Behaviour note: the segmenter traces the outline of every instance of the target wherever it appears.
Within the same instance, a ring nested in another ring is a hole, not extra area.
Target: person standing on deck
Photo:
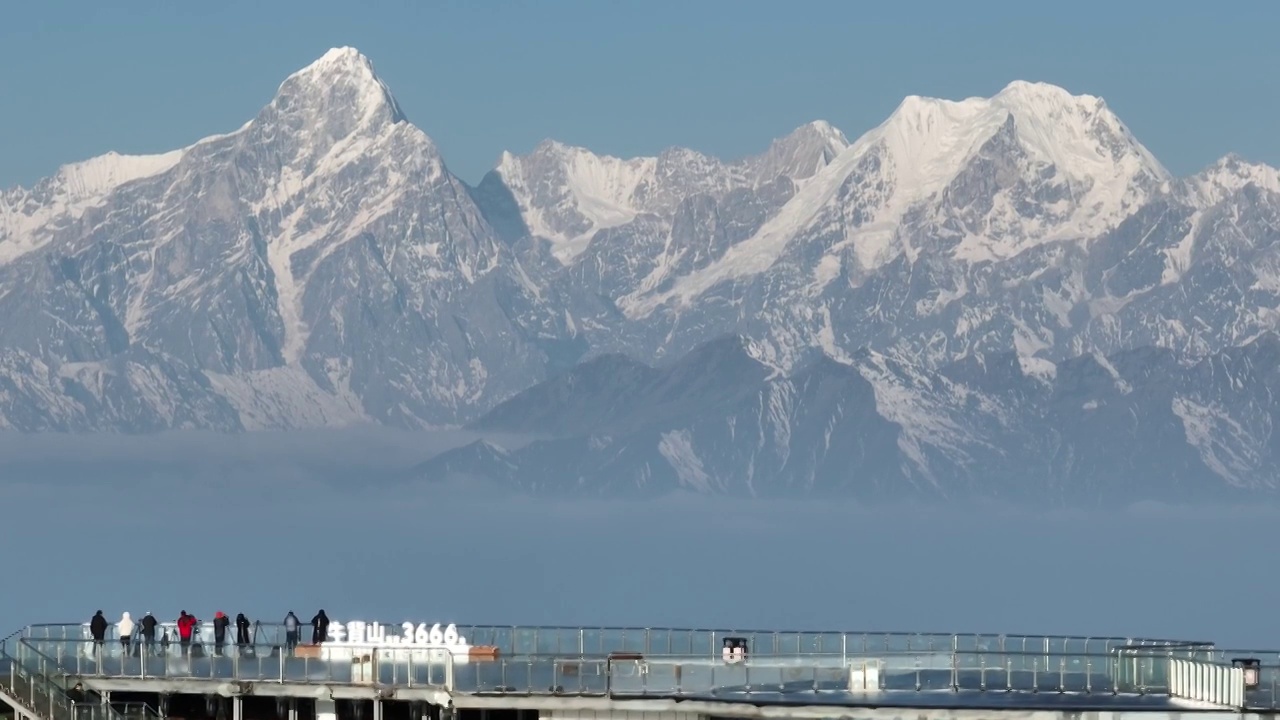
[[[283,623],[286,631],[286,644],[287,650],[291,652],[295,649],[299,642],[299,629],[300,621],[291,610],[286,616]]]
[[[322,608],[314,618],[310,621],[313,628],[312,644],[316,645],[320,645],[327,639],[328,629],[330,622]]]
[[[130,647],[135,624],[128,611],[123,612],[121,620],[117,624],[118,636],[123,649],[122,652],[124,657],[128,657],[130,653]]]
[[[141,636],[145,644],[145,653],[149,656],[153,656],[155,652],[156,629],[158,622],[149,611],[139,622],[141,630]]]
[[[215,645],[215,655],[222,656],[226,640],[227,629],[230,624],[230,619],[221,611],[217,611],[213,622]]]
[[[98,610],[90,621],[89,626],[95,651],[100,651],[104,644],[108,624],[102,611]]]
[[[177,629],[179,637],[180,648],[183,656],[189,656],[190,647],[194,628],[196,623],[196,617],[187,614],[183,609],[177,621]]]
[[[244,613],[238,613],[236,620],[237,636],[236,643],[242,654],[251,643],[250,631],[251,625]]]

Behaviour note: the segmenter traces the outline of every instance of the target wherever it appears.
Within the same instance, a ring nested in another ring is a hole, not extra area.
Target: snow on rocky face
[[[450,174],[433,140],[406,118],[367,57],[342,47],[285,79],[272,101],[241,128],[162,155],[135,158],[111,154],[64,167],[45,181],[0,193],[0,349],[0,426],[28,430],[148,430],[174,427],[275,428],[373,422],[410,427],[463,423],[578,362],[617,353],[640,362],[723,362],[714,355],[688,354],[714,337],[741,336],[772,379],[745,406],[708,403],[708,415],[639,440],[635,462],[680,462],[686,481],[726,476],[728,459],[691,469],[702,437],[726,443],[717,424],[767,405],[773,422],[820,422],[804,412],[825,384],[840,383],[863,427],[893,434],[897,455],[864,454],[910,470],[901,479],[921,488],[944,486],[948,467],[980,467],[1049,403],[1041,389],[1008,396],[974,389],[990,375],[948,371],[1012,354],[1027,388],[1062,382],[1062,368],[1157,346],[1188,367],[1266,338],[1280,317],[1280,173],[1231,156],[1192,178],[1173,179],[1100,99],[1044,84],[1013,82],[994,97],[951,101],[908,96],[885,122],[852,142],[825,121],[808,123],[751,157],[726,161],[676,147],[654,157],[618,159],[548,140],[526,156],[507,153],[476,188]],[[1190,394],[1155,396],[1187,429],[1183,443],[1241,482],[1266,411]],[[841,484],[818,476],[840,465],[817,461],[790,481],[810,488]],[[777,425],[775,467],[794,449]]]
[[[232,407],[224,424],[273,427],[371,420],[409,426],[451,422],[490,395],[516,392],[544,370],[538,337],[564,334],[564,314],[544,312],[535,286],[485,223],[464,185],[448,172],[429,137],[406,120],[367,58],[348,48],[334,50],[286,80],[259,115],[232,134],[209,138],[185,149],[165,167],[134,160],[128,182],[99,181],[79,215],[55,214],[48,223],[4,242],[30,249],[0,268],[4,286],[25,288],[0,298],[6,316],[30,319],[0,328],[0,342],[52,365],[75,361],[77,392],[100,403],[107,389],[93,379],[113,371],[100,363],[144,348],[162,360],[198,370],[203,380],[188,389],[194,396],[223,398]],[[49,416],[34,426],[113,425],[113,418],[81,418],[73,407],[66,418]],[[173,403],[137,387],[145,403]]]

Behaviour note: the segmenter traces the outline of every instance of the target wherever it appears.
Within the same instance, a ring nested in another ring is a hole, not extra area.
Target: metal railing
[[[794,655],[825,654],[860,655],[870,653],[935,651],[1040,652],[1045,655],[1105,653],[1121,647],[1213,647],[1210,642],[1136,638],[1001,634],[949,633],[740,630],[663,628],[455,625],[457,631],[471,645],[496,647],[502,655],[558,655],[601,656],[617,652],[634,652],[659,655],[682,655],[719,654],[725,638],[745,638],[752,654]],[[89,640],[88,623],[34,625],[27,627],[22,636],[34,640]],[[257,646],[287,646],[283,624],[255,622],[252,643]],[[202,632],[199,643],[212,649],[211,632]],[[311,635],[310,625],[299,628],[304,639]],[[342,622],[334,622],[330,630],[341,630]],[[108,642],[114,638],[114,626],[107,635]],[[390,623],[392,629],[402,625]]]
[[[1001,652],[921,652],[854,655],[754,656],[741,662],[725,662],[719,658],[678,656],[579,658],[533,656],[502,658],[490,663],[471,663],[453,667],[454,691],[478,694],[565,695],[607,695],[613,697],[720,698],[761,693],[784,695],[795,693],[881,691],[918,692],[927,691],[1065,693],[1127,695],[1167,692],[1167,655],[1141,657],[1138,674],[1119,672],[1120,663],[1129,660],[1114,653],[1056,655],[1046,659],[1042,653]]]
[[[23,641],[12,636],[0,645],[0,657],[7,661],[8,669],[7,677],[1,682],[4,692],[21,705],[28,714],[48,720],[126,720],[123,716],[109,706],[94,702],[79,702],[57,681],[61,676],[58,667],[46,658],[23,647]]]
[[[110,705],[126,720],[165,720],[158,709],[145,702],[128,702],[118,703],[113,701]]]
[[[919,692],[927,690],[1018,692],[1064,692],[1098,694],[1168,694],[1170,656],[1197,659],[1197,648],[1119,648],[1107,653],[1045,653],[1041,651],[932,651],[808,654],[753,653],[741,663],[726,663],[718,654],[523,654],[471,659],[442,650],[371,647],[305,647],[304,653],[294,654],[275,647],[227,648],[226,655],[207,654],[197,648],[188,654],[171,647],[167,653],[125,653],[123,647],[78,641],[21,639],[19,647],[55,662],[64,673],[83,678],[126,678],[345,684],[438,688],[462,693],[540,695],[661,695],[665,697],[706,696],[764,691],[782,693],[853,687],[850,672],[861,667],[865,687],[869,663],[875,666],[875,689]]]
[[[219,656],[207,636],[184,655],[175,642],[165,653],[148,646],[123,647],[112,640],[95,649],[84,624],[32,626],[0,642],[0,651],[19,656],[16,664],[34,683],[53,666],[62,674],[86,678],[138,678],[343,684],[433,688],[473,694],[731,698],[745,695],[877,690],[907,692],[1075,693],[1095,695],[1160,695],[1253,709],[1280,709],[1280,651],[1224,651],[1211,643],[1137,638],[870,632],[738,631],[659,628],[588,628],[465,626],[457,628],[469,647],[492,646],[497,653],[471,660],[441,648],[339,645],[290,652],[281,625],[255,624],[254,644],[243,649],[229,644]],[[1215,687],[1234,688],[1235,679],[1202,687],[1195,673],[1204,672],[1213,678],[1238,676],[1229,661],[1242,656],[1261,659],[1256,685],[1221,695]],[[725,663],[720,655],[727,637],[747,640],[748,656],[742,663]],[[63,690],[47,680],[54,695]],[[93,720],[123,720],[117,715]]]
[[[118,644],[95,645],[92,641],[32,640],[23,638],[18,642],[21,650],[50,658],[64,673],[78,677],[156,679],[222,680],[315,684],[374,684],[409,687],[447,687],[449,670],[454,663],[446,650],[412,650],[380,647],[343,648],[342,662],[292,653],[273,646],[226,647],[222,655],[207,651],[199,644],[185,651],[176,644],[164,650],[143,645],[126,651]]]

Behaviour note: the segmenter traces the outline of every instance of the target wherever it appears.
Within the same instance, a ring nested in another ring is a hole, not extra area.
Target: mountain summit
[[[282,83],[271,105],[280,111],[309,112],[308,119],[318,119],[322,114],[333,113],[364,123],[387,122],[392,124],[406,120],[389,88],[376,74],[372,61],[352,47],[334,48],[308,66],[291,75]]]
[[[1280,418],[1257,364],[1274,359],[1280,287],[1280,173],[1230,156],[1193,178],[1172,178],[1100,99],[1045,84],[1014,82],[992,97],[950,101],[908,96],[885,122],[852,140],[826,122],[813,121],[737,160],[674,147],[650,157],[614,158],[549,140],[524,155],[507,153],[476,188],[451,175],[431,137],[408,121],[367,57],[340,47],[286,78],[271,101],[239,129],[154,157],[107,155],[67,166],[33,186],[0,195],[0,427],[24,430],[143,431],[194,427],[236,430],[374,423],[413,428],[460,424],[561,434],[524,452],[481,446],[435,466],[486,468],[520,483],[666,483],[707,492],[840,491],[874,484],[878,494],[956,492],[1032,451],[1043,488],[1096,481],[1110,465],[1136,468],[1143,451],[1166,457],[1165,471],[1250,488],[1269,487],[1270,429]],[[863,476],[848,469],[859,462],[879,469]]]
[[[526,346],[547,321],[556,333],[564,316],[549,322],[517,259],[507,257],[462,183],[448,172],[429,137],[406,121],[367,58],[350,49],[337,49],[285,80],[271,102],[241,129],[190,145],[158,173],[153,168],[105,191],[73,222],[51,214],[47,224],[23,232],[44,244],[0,268],[0,284],[29,291],[0,298],[6,312],[35,313],[31,322],[0,330],[0,344],[18,354],[16,362],[64,368],[51,381],[74,388],[30,391],[75,397],[65,405],[34,400],[36,427],[96,427],[91,407],[125,404],[143,408],[153,422],[254,428],[373,421],[412,425],[447,421],[505,381],[481,378],[485,366],[518,349],[516,364],[537,377],[545,360],[537,348]],[[190,421],[171,406],[206,402],[208,417]],[[188,378],[157,390],[147,375]],[[464,315],[479,325],[473,328],[455,319]]]

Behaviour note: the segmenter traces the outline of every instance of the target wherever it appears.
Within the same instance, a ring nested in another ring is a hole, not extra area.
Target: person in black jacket
[[[314,618],[310,621],[313,628],[312,644],[319,645],[327,638],[328,628],[330,622],[322,608]]]
[[[237,636],[237,645],[242,653],[251,643],[250,631],[251,625],[244,613],[239,613],[236,618]]]
[[[155,652],[156,629],[158,625],[158,620],[149,612],[139,621],[141,638],[145,644],[145,651],[147,656],[153,656]]]
[[[223,612],[218,611],[213,622],[215,645],[215,653],[218,657],[223,655],[223,650],[226,640],[226,633],[231,621]]]
[[[104,644],[106,632],[109,626],[102,611],[98,610],[92,618],[89,624],[95,650],[101,650]]]

